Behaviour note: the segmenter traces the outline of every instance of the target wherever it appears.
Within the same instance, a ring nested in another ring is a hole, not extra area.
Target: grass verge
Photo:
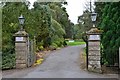
[[[69,46],[73,46],[85,44],[85,42],[67,42],[68,47]]]

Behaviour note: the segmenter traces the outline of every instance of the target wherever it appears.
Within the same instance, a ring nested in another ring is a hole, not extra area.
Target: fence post
[[[34,64],[36,61],[36,39],[35,38],[37,37],[34,36],[33,48],[34,52]]]
[[[86,43],[86,66],[88,70],[88,40]]]
[[[119,48],[119,70],[120,68],[120,46]]]

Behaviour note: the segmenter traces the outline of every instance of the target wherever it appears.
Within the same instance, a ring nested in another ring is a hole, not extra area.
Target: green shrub
[[[56,43],[52,43],[50,46],[50,49],[53,50],[57,49],[58,47]]]
[[[16,62],[15,57],[15,53],[12,51],[8,51],[10,52],[3,53],[2,56],[2,69],[8,69],[15,68],[15,60]]]
[[[55,44],[59,47],[60,47],[64,44],[60,41],[55,41]]]
[[[38,49],[39,50],[44,50],[44,47],[43,46],[39,46]]]
[[[59,47],[61,47],[63,45],[64,39],[62,36],[61,38],[56,35],[55,34],[52,38],[52,43],[58,44],[56,45]]]
[[[52,45],[55,49],[56,48],[58,47],[56,43],[52,43],[51,47]]]

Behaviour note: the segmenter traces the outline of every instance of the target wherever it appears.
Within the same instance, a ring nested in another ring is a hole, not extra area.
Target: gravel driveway
[[[81,45],[79,46],[71,46],[58,50],[54,51],[51,53],[50,54],[42,64],[34,68],[34,69],[32,68],[19,71],[15,71],[9,74],[8,72],[8,74],[4,74],[3,77],[8,78],[8,77],[10,78],[14,77],[12,78],[118,78],[118,75],[116,74],[101,74],[89,72],[84,70],[80,69],[80,54],[82,50],[85,46],[86,45]]]

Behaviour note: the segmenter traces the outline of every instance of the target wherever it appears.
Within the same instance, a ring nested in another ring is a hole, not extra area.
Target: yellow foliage
[[[38,59],[34,65],[34,66],[37,65],[41,64],[44,59],[40,58],[41,59]]]

